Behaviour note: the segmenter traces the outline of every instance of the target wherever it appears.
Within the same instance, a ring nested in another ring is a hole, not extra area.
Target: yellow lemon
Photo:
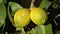
[[[39,8],[32,8],[31,11],[30,15],[31,19],[33,22],[34,23],[38,25],[40,25],[44,24],[47,20],[47,15],[45,11],[43,9]]]
[[[30,13],[28,9],[21,9],[17,11],[14,16],[14,23],[16,27],[20,26],[18,27],[23,27],[27,25],[28,23],[29,25],[30,19]]]

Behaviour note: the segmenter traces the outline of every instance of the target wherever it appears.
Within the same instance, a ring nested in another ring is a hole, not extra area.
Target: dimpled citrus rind
[[[38,25],[43,25],[47,20],[47,15],[45,11],[43,9],[39,8],[32,8],[31,11],[30,15],[31,19],[33,22],[34,23]]]
[[[30,19],[30,13],[28,9],[21,9],[17,11],[14,16],[14,23],[16,27],[20,26],[18,27],[23,27],[27,25],[28,23],[29,25]]]

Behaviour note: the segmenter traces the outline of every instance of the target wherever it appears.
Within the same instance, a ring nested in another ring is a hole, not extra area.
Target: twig
[[[57,25],[57,22],[54,20],[56,19],[53,20],[56,25]]]
[[[21,34],[26,34],[23,27],[22,29],[21,27]]]
[[[34,4],[35,0],[32,0],[31,2],[30,9],[34,7],[35,7]]]
[[[59,13],[55,18],[54,21],[54,22],[57,26],[57,22],[55,21],[56,17],[57,19],[60,15]]]
[[[29,34],[29,31],[27,31],[26,34]]]
[[[60,15],[59,13],[55,18],[55,19],[59,17]]]
[[[5,34],[8,34],[8,32],[5,32]]]

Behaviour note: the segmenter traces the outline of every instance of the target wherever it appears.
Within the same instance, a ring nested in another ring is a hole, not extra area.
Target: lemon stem
[[[34,4],[35,0],[32,0],[31,2],[30,9],[34,7],[35,7]]]
[[[23,27],[21,28],[22,27],[18,27],[17,26],[16,31],[21,31],[21,34],[26,34]]]
[[[26,34],[23,27],[22,29],[21,27],[21,34]]]

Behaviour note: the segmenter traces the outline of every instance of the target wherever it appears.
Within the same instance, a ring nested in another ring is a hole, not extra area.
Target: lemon
[[[31,19],[33,22],[34,23],[38,25],[43,25],[47,20],[47,15],[45,11],[43,9],[39,8],[32,8],[31,11],[30,15]]]
[[[29,25],[30,19],[30,13],[28,9],[21,9],[17,11],[14,16],[14,23],[16,27],[23,27],[27,25],[28,23]]]

